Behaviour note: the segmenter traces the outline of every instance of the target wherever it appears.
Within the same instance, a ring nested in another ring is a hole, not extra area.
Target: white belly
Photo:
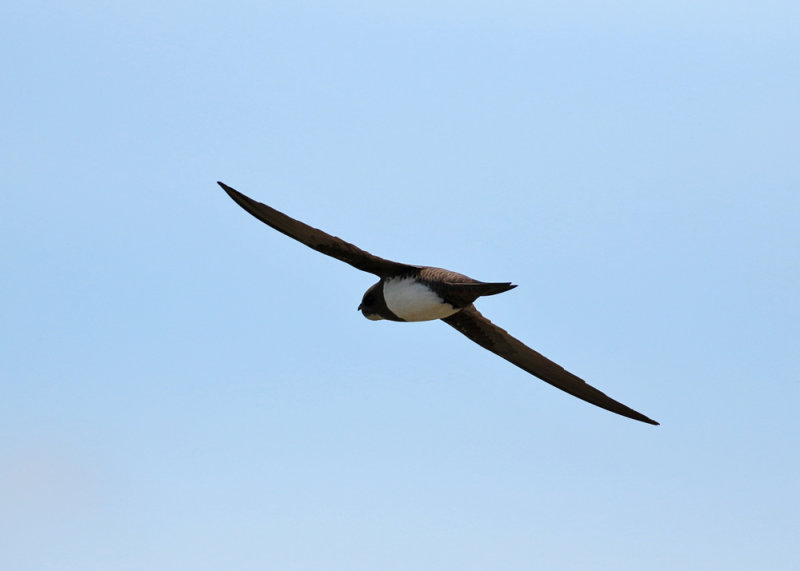
[[[406,321],[422,321],[440,319],[452,315],[459,311],[451,305],[445,302],[434,292],[426,286],[411,278],[394,278],[385,282],[383,288],[384,299],[389,310],[398,317]]]

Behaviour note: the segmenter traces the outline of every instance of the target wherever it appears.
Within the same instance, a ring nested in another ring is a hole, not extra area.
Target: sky
[[[0,8],[2,69],[0,252],[0,568],[17,570],[330,569],[790,570],[800,558],[800,428],[800,255],[800,6],[795,2],[324,2],[10,2]],[[612,414],[558,391],[472,343],[443,323],[368,322],[355,309],[374,277],[311,250],[254,220],[218,189],[217,180],[378,255],[408,263],[441,266],[487,281],[512,281],[520,287],[477,303],[488,318],[611,396],[662,423],[657,428]]]

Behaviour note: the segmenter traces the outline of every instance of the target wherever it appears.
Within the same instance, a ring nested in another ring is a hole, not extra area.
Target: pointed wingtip
[[[224,183],[218,180],[217,183],[234,201],[238,203],[243,207],[245,207],[243,200],[247,198],[247,197],[233,188]]]
[[[660,426],[660,423],[650,418],[645,415],[626,406],[621,403],[616,403],[622,406],[622,410],[618,409],[600,406],[610,411],[632,419],[637,421],[656,426]]]
[[[641,421],[641,422],[656,426],[660,426],[660,423],[638,412],[634,411],[637,414],[633,415],[629,415],[629,417],[635,420]]]

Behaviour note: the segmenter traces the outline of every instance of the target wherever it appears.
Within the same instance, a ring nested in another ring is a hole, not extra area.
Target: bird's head
[[[367,319],[374,320],[380,320],[384,318],[380,315],[380,309],[379,307],[382,301],[382,293],[379,287],[383,282],[378,282],[372,286],[366,291],[358,308]]]

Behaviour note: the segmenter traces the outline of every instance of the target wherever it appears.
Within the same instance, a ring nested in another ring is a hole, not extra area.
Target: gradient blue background
[[[798,568],[799,511],[800,241],[800,10],[796,2],[571,2],[565,3],[137,2],[15,3],[2,7],[1,231],[0,568],[12,570],[335,569],[786,570]],[[479,348],[442,323],[403,324],[367,322],[355,309],[373,278],[304,247],[255,221],[220,191],[217,180],[387,258],[450,268],[483,280],[514,281],[520,288],[479,303],[488,317],[611,395],[663,423],[655,428],[599,410],[548,386]]]

